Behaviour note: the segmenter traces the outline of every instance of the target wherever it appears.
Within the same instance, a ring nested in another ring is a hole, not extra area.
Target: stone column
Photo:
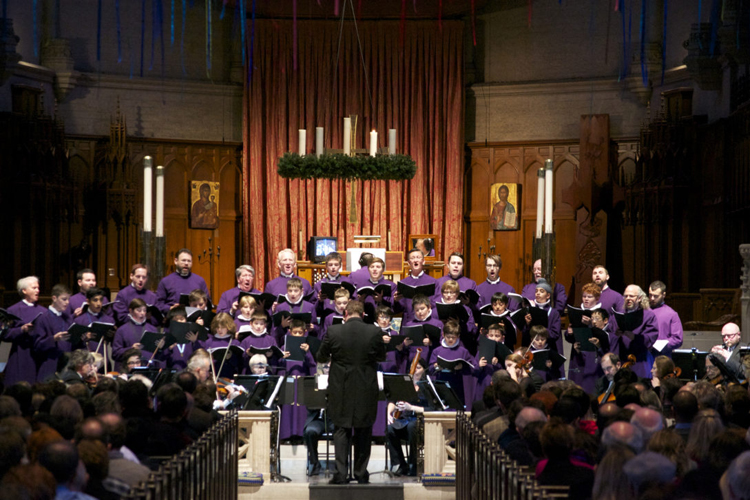
[[[742,342],[746,343],[750,341],[750,244],[741,244],[739,247],[740,255],[742,256],[743,262],[741,281],[742,281],[741,288],[742,292],[740,301],[741,313],[741,320]]]

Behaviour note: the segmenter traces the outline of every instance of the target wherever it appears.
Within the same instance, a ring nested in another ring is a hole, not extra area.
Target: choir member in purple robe
[[[466,348],[471,354],[476,354],[478,329],[474,320],[474,316],[469,306],[461,304],[467,319],[457,318],[449,318],[457,320],[460,326],[461,330],[460,334],[462,346]],[[453,280],[446,280],[441,287],[441,296],[433,307],[433,315],[439,318],[437,308],[437,304],[449,304],[460,303],[459,298],[459,294],[460,290],[457,282]],[[446,321],[445,319],[440,321]]]
[[[315,282],[313,295],[310,301],[315,307],[317,317],[325,317],[334,311],[334,297],[328,297],[322,291],[322,283],[341,283],[345,279],[340,273],[342,265],[342,258],[340,254],[336,252],[331,252],[325,257],[326,275],[316,283]]]
[[[436,290],[434,298],[435,301],[439,300],[441,296],[441,287],[446,281],[451,280],[458,282],[461,292],[472,290],[476,291],[478,285],[473,280],[463,275],[464,265],[464,258],[463,254],[454,251],[450,256],[447,266],[448,274],[438,279],[436,283]]]
[[[533,268],[534,282],[524,286],[521,295],[531,301],[535,299],[535,294],[537,287],[537,283],[542,277],[542,264],[540,259],[534,262]],[[563,312],[567,304],[567,295],[564,286],[559,283],[555,283],[553,299],[553,307],[560,316]]]
[[[311,313],[311,322],[308,326],[310,332],[314,332],[313,335],[317,335],[317,318],[315,312],[315,307],[309,302],[303,300],[303,282],[298,278],[292,278],[287,283],[287,290],[285,296],[286,301],[277,305],[272,306],[274,314],[282,312],[297,313]],[[272,334],[278,344],[283,343],[283,340],[291,323],[291,317],[287,316],[282,319],[280,326],[273,327]]]
[[[114,330],[115,321],[111,314],[106,314],[102,311],[105,297],[104,291],[98,288],[94,287],[87,290],[86,295],[86,300],[88,307],[86,311],[75,318],[74,323],[84,326],[89,326],[95,322],[112,324]],[[89,340],[80,345],[75,345],[71,346],[73,350],[77,349],[84,348],[91,352],[97,352],[104,355],[105,346],[104,341],[100,342],[95,340],[90,340],[94,335],[90,332],[86,335]]]
[[[377,256],[371,262],[368,268],[370,276],[369,280],[359,287],[355,293],[354,299],[364,303],[366,322],[374,323],[374,316],[376,308],[380,305],[386,305],[392,308],[393,300],[393,295],[396,289],[396,285],[391,281],[384,278],[383,274],[385,267],[385,262]],[[386,291],[382,293],[374,293],[368,294],[360,293],[363,287],[377,287],[381,285],[385,285],[390,288],[390,291]]]
[[[245,351],[244,360],[244,372],[248,372],[248,361],[253,355],[249,348],[253,347],[259,349],[269,349],[264,354],[268,359],[270,364],[276,366],[278,362],[277,356],[275,356],[271,348],[278,345],[274,337],[267,331],[267,317],[263,311],[257,311],[252,318],[250,334],[240,343],[240,347]]]
[[[344,288],[336,290],[333,303],[334,309],[332,313],[326,316],[318,332],[318,338],[322,341],[325,337],[329,328],[333,325],[335,319],[339,318],[340,322],[343,322],[343,318],[345,314],[346,307],[350,299],[349,291]]]
[[[549,330],[541,325],[534,325],[530,331],[531,341],[530,350],[532,354],[539,351],[550,350],[555,350],[554,344],[549,341]],[[558,367],[553,365],[552,361],[548,360],[546,369],[540,370],[532,369],[543,381],[547,381],[560,379],[563,375],[563,366]],[[506,357],[506,369],[510,370],[507,361],[511,356]],[[519,352],[517,349],[514,354]]]
[[[536,287],[534,299],[531,303],[531,307],[536,307],[545,310],[548,316],[547,328],[550,348],[563,355],[563,343],[561,333],[561,323],[560,316],[557,310],[551,306],[551,286],[541,277],[535,285]],[[525,329],[528,333],[529,338],[533,339],[533,335],[531,335],[530,330],[532,319],[531,313],[525,316],[526,325]]]
[[[632,366],[632,370],[638,377],[649,378],[654,358],[651,349],[659,334],[656,316],[650,309],[648,298],[641,288],[636,285],[629,285],[625,290],[624,296],[625,304],[625,313],[633,312],[643,308],[643,323],[632,331],[623,331],[617,323],[616,317],[610,317],[610,323],[614,323],[612,328],[617,338],[611,345],[611,351],[619,356],[620,360],[628,360],[628,355],[633,354],[637,362]]]
[[[156,294],[146,287],[149,277],[147,267],[143,264],[137,263],[132,266],[130,273],[130,277],[131,283],[119,291],[116,297],[113,307],[115,322],[119,326],[129,321],[128,314],[129,314],[128,307],[132,300],[139,297],[146,305],[155,305],[157,300]],[[153,325],[157,326],[155,318],[148,321]]]
[[[19,382],[23,381],[33,384],[36,380],[37,373],[35,361],[32,355],[34,342],[33,331],[35,327],[33,321],[48,309],[38,304],[39,294],[39,280],[34,275],[18,279],[17,288],[22,300],[8,308],[8,312],[21,319],[7,330],[2,340],[11,343],[11,349],[4,373],[5,377],[4,382],[7,387]]]
[[[438,293],[437,280],[425,272],[424,267],[424,255],[421,250],[414,248],[408,252],[407,259],[409,266],[409,274],[400,281],[404,284],[415,287],[426,285],[435,285],[435,293]],[[412,299],[403,297],[397,290],[394,294],[394,312],[403,312],[403,322],[407,323],[413,319]]]
[[[296,278],[301,280],[303,285],[303,296],[309,296],[312,292],[312,288],[310,284],[307,280],[296,275],[295,273],[297,265],[296,256],[293,250],[289,248],[279,251],[277,264],[280,271],[280,276],[272,280],[266,284],[264,291],[276,296],[285,294],[287,289],[287,282],[292,278]]]
[[[609,287],[608,282],[610,278],[608,271],[603,265],[596,265],[592,272],[592,281],[600,287],[602,291],[600,299],[601,307],[611,314],[613,310],[622,313],[624,310],[624,300],[622,295]]]
[[[145,332],[157,332],[156,328],[147,322],[146,304],[141,298],[136,298],[131,301],[128,307],[129,312],[128,321],[124,324],[116,331],[112,347],[112,351],[113,359],[118,362],[118,366],[122,366],[124,360],[123,356],[128,349],[135,348],[139,349],[149,366],[156,368],[161,368],[165,359],[165,355],[163,351],[163,340],[160,342],[161,346],[157,344],[158,349],[156,353],[145,350],[141,340]]]
[[[669,306],[665,304],[666,290],[666,285],[660,281],[654,281],[649,288],[649,300],[651,309],[656,317],[659,331],[659,336],[658,340],[665,341],[666,339],[667,343],[658,353],[664,355],[671,357],[673,350],[680,348],[683,342],[683,328],[678,313]]]
[[[69,317],[74,318],[80,316],[83,312],[82,308],[83,304],[87,302],[86,294],[90,288],[96,288],[97,284],[96,276],[93,270],[89,269],[83,269],[77,273],[77,283],[79,288],[79,292],[71,296],[68,308],[66,312]],[[103,295],[103,304],[107,304],[109,301],[107,297]]]
[[[238,313],[234,320],[236,331],[240,340],[244,339],[244,334],[249,331],[253,315],[257,310],[262,312],[262,308],[259,308],[254,298],[250,296],[243,296],[239,301],[239,306]]]
[[[68,330],[72,320],[67,314],[70,297],[70,291],[65,285],[57,284],[51,290],[52,302],[47,312],[40,317],[33,331],[34,345],[33,355],[36,363],[37,373],[37,382],[42,382],[55,374],[58,370],[58,365],[64,362],[63,357],[64,353],[71,352]],[[59,365],[60,370],[64,367]]]
[[[224,312],[231,314],[229,315],[235,316],[239,308],[238,298],[239,299],[240,292],[252,293],[257,294],[261,292],[258,289],[253,287],[255,274],[254,267],[247,265],[240,265],[235,271],[237,286],[226,291],[222,294],[217,307],[217,313]]]
[[[413,312],[414,319],[402,326],[410,327],[428,324],[438,328],[442,331],[443,324],[437,317],[433,315],[431,298],[421,295],[416,295],[412,301]],[[411,339],[405,339],[404,344],[409,350],[407,363],[411,364],[418,348],[422,349],[420,357],[429,362],[431,350],[435,347],[426,335],[422,345],[412,344]]]
[[[600,355],[595,351],[582,351],[580,342],[576,342],[573,332],[572,326],[569,326],[564,339],[573,345],[570,353],[568,379],[574,382],[580,386],[588,393],[594,392],[597,379],[603,375],[600,365]],[[582,300],[581,309],[588,311],[593,311],[601,308],[599,301],[601,294],[601,289],[596,283],[588,283],[582,287]],[[581,321],[589,328],[593,327],[591,318],[584,316]]]
[[[499,274],[502,267],[502,261],[500,255],[487,255],[485,264],[487,275],[487,279],[483,282],[477,285],[476,291],[479,295],[479,301],[476,308],[479,308],[492,303],[492,298],[494,294],[499,292],[508,295],[508,293],[515,293],[515,289],[510,285],[502,281]],[[518,303],[511,304],[510,310],[513,311],[518,308]]]
[[[208,338],[204,341],[200,341],[201,347],[211,354],[213,359],[213,369],[209,364],[208,369],[209,375],[214,375],[219,378],[225,378],[234,379],[236,374],[242,374],[245,369],[245,356],[234,355],[230,352],[228,353],[225,349],[234,346],[241,347],[241,343],[236,337],[236,333],[235,324],[231,317],[228,313],[218,313],[211,322]]]
[[[492,384],[492,376],[495,372],[504,368],[504,359],[498,359],[496,356],[491,359],[482,358],[478,352],[474,359],[474,370],[473,374],[476,379],[476,382],[474,391],[475,397],[482,396],[486,387]],[[505,343],[504,324],[499,322],[489,326],[483,334],[490,340],[500,343]]]
[[[285,375],[290,376],[311,376],[315,374],[316,368],[316,363],[312,355],[309,344],[303,343],[300,347],[305,354],[305,360],[299,361],[288,359],[290,354],[286,347],[285,341],[287,336],[298,337],[307,337],[307,325],[301,320],[292,320],[288,335],[283,339],[284,343],[282,349],[284,352],[284,358],[279,361],[279,365],[284,371]]]
[[[446,322],[443,329],[443,333],[440,345],[434,348],[430,355],[429,369],[431,373],[435,374],[438,380],[445,380],[453,387],[461,401],[470,408],[473,401],[476,382],[473,376],[473,368],[474,358],[459,340],[461,328],[458,322],[451,319]],[[462,360],[466,362],[456,365],[452,371],[442,368],[438,362],[438,356],[448,361]]]
[[[198,337],[198,333],[192,332],[185,335],[185,337],[188,342],[183,344],[172,344],[165,347],[168,368],[179,371],[187,368],[188,361],[194,352],[201,347]],[[178,306],[169,311],[167,319],[167,326],[163,333],[169,333],[170,326],[176,323],[187,323],[187,314],[184,306]],[[199,319],[202,325],[202,318]]]
[[[157,302],[157,306],[162,313],[166,315],[170,308],[174,307],[179,304],[181,295],[189,295],[194,289],[200,289],[204,291],[210,299],[210,295],[204,279],[200,276],[191,272],[192,264],[192,252],[188,249],[183,248],[178,251],[174,260],[175,272],[164,277],[159,284],[156,292]]]
[[[383,333],[383,341],[386,345],[386,360],[380,363],[380,371],[390,373],[408,373],[408,368],[406,365],[408,358],[408,348],[405,348],[403,343],[392,349],[389,348],[391,337],[399,334],[391,328],[391,323],[393,315],[393,311],[387,306],[379,306],[376,310],[376,323],[381,329]]]
[[[347,280],[357,288],[360,288],[365,285],[370,278],[369,267],[370,264],[374,258],[374,255],[370,252],[362,252],[358,261],[360,268],[350,273]]]

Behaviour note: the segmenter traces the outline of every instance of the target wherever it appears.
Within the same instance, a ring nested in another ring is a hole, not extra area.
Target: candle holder
[[[153,265],[154,276],[153,283],[159,283],[164,276],[165,270],[165,260],[166,238],[163,236],[156,236],[154,243],[154,267]]]
[[[152,269],[153,249],[154,242],[153,239],[153,231],[145,231],[141,230],[141,245],[140,262],[147,266],[150,271]]]
[[[553,232],[549,233],[544,233],[541,238],[535,238],[532,248],[532,269],[533,263],[540,259],[542,263],[542,275],[553,288],[555,283],[556,275],[556,234]],[[531,281],[534,282],[533,271],[531,273]]]

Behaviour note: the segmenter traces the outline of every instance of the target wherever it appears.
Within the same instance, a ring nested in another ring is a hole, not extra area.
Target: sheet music
[[[325,374],[319,374],[315,377],[317,377],[317,389],[320,390],[327,390],[328,386],[328,379],[329,375]]]
[[[382,371],[378,371],[377,374],[378,391],[383,391],[384,389],[383,373]]]

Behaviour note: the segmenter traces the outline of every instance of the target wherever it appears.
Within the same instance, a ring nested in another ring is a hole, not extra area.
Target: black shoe
[[[328,484],[335,485],[344,485],[349,483],[345,479],[341,479],[341,478],[334,475],[329,481]]]
[[[405,465],[400,465],[396,471],[395,470],[394,475],[399,477],[402,476],[406,476],[408,473],[408,467]]]
[[[358,484],[370,484],[369,480],[365,479],[363,480],[357,480]]]
[[[321,466],[320,462],[316,462],[312,467],[309,473],[310,476],[316,476],[320,474],[321,470]]]

